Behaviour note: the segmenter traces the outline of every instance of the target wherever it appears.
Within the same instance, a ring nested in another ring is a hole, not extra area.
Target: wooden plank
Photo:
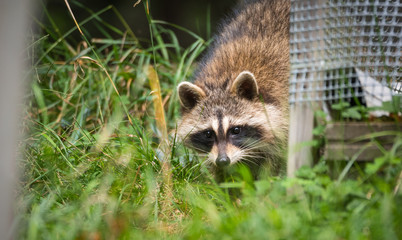
[[[402,123],[388,122],[348,122],[346,123],[338,123],[328,124],[326,131],[327,145],[325,146],[324,157],[329,160],[349,160],[355,157],[357,161],[371,161],[378,157],[382,156],[383,154],[375,144],[370,144],[374,139],[380,143],[387,150],[391,149],[396,136],[400,131],[402,127]]]
[[[402,123],[388,122],[349,122],[345,123],[336,123],[328,124],[326,128],[326,136],[328,140],[341,140],[345,141],[354,139],[365,135],[369,135],[374,133],[378,133],[386,131],[397,132],[401,132],[402,128]],[[395,138],[392,136],[385,136],[380,138],[386,140],[384,139]]]
[[[372,161],[376,158],[382,156],[383,154],[377,146],[372,145],[370,146],[366,144],[352,144],[332,143],[328,143],[325,148],[324,158],[328,160],[335,160],[333,161],[343,160],[347,161],[353,159],[351,158],[356,158],[356,161],[366,162],[367,161]],[[392,145],[388,144],[382,146],[388,150],[392,148]]]

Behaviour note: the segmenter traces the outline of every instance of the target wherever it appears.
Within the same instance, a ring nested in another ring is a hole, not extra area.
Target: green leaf
[[[322,125],[320,125],[316,127],[313,129],[313,135],[318,136],[324,134],[325,132],[326,127]]]
[[[370,175],[375,173],[383,166],[386,161],[386,157],[384,156],[375,159],[374,163],[371,163],[367,164],[365,171],[366,173]]]
[[[323,111],[319,110],[318,110],[314,112],[315,117],[325,119],[327,117],[327,113]]]
[[[382,110],[392,113],[401,113],[402,111],[402,95],[394,95],[396,96],[392,96],[392,100],[391,101],[387,101],[383,102],[381,107],[379,108]]]
[[[333,104],[331,107],[335,110],[342,110],[350,106],[351,105],[347,102],[340,102],[336,104]]]
[[[315,172],[319,174],[323,174],[328,172],[328,165],[327,165],[323,162],[319,162],[321,163],[316,164],[313,169],[314,171]]]
[[[394,107],[392,102],[390,101],[386,101],[382,103],[382,110],[384,110],[388,112],[394,112]]]
[[[296,176],[300,178],[311,179],[313,179],[316,175],[316,174],[313,170],[313,169],[307,166],[303,166],[296,172]]]
[[[363,116],[359,113],[358,108],[347,108],[349,109],[345,109],[342,113],[342,117],[346,118],[350,118],[360,120],[362,117]]]

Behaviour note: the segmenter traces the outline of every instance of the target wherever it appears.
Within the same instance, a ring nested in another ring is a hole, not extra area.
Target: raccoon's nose
[[[217,166],[221,168],[229,165],[230,164],[230,160],[229,157],[225,156],[218,156],[218,159],[217,157],[216,162]]]

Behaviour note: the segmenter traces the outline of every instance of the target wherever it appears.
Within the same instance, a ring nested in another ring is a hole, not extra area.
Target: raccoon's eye
[[[205,137],[210,138],[213,136],[213,131],[209,130],[205,131],[204,135],[205,133]]]
[[[235,127],[231,129],[231,133],[235,135],[239,134],[241,132],[241,128],[239,127]]]

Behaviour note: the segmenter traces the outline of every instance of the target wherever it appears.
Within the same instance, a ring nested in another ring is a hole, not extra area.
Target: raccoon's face
[[[212,120],[211,124],[204,127],[206,129],[199,129],[195,132],[190,132],[187,142],[189,145],[201,152],[208,153],[208,160],[217,166],[221,168],[247,159],[247,157],[258,157],[256,156],[252,156],[253,148],[256,148],[261,142],[262,137],[261,130],[245,123],[241,124],[236,124],[231,121],[229,117],[223,117],[218,112],[218,117]]]
[[[257,83],[253,75],[248,72],[242,72],[234,81],[229,89],[218,89],[207,94],[201,88],[194,84],[187,82],[181,83],[178,87],[178,94],[184,110],[184,114],[177,131],[179,138],[183,139],[186,144],[200,152],[208,155],[208,161],[220,168],[240,162],[248,163],[252,163],[256,161],[264,161],[263,153],[275,135],[273,129],[277,128],[280,124],[280,111],[273,106],[262,103],[258,98],[258,88]]]

